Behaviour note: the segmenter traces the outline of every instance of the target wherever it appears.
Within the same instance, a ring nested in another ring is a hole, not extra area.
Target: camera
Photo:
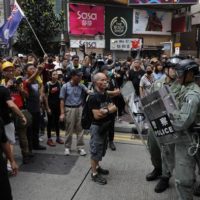
[[[23,82],[22,77],[17,77],[19,78],[15,78],[13,81],[14,84],[19,85]]]

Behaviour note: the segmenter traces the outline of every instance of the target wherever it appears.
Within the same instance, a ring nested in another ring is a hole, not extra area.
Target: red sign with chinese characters
[[[70,31],[69,29],[69,34],[76,35],[100,35],[104,34],[104,10],[105,10],[103,6],[99,6],[82,4],[71,4],[73,3],[69,4],[69,25]]]

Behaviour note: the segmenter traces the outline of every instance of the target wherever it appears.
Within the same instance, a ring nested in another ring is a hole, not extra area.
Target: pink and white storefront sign
[[[73,3],[69,4],[69,34],[76,35],[100,35],[104,34],[104,8],[103,6],[99,6],[82,4],[71,4]]]

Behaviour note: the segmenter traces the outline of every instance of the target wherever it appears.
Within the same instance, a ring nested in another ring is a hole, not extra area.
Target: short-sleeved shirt
[[[146,73],[145,76],[144,74],[140,81],[140,88],[141,86],[144,90],[144,92],[145,96],[149,95],[151,92],[151,87],[152,85],[155,81],[154,77],[152,74],[149,78]]]
[[[26,106],[30,113],[31,112],[33,113],[40,112],[40,86],[38,82],[38,81],[35,80],[35,81],[29,84],[28,84],[25,79],[24,84],[24,86],[28,93],[28,97],[26,99]]]
[[[9,91],[10,90],[5,87],[1,85],[0,86],[0,116],[2,119],[5,125],[6,124],[10,124],[8,123],[12,122],[12,114],[10,109],[7,104],[7,101],[12,100],[11,97],[11,96]]]
[[[83,104],[84,98],[84,93],[88,90],[86,86],[80,83],[81,84],[76,85],[72,85],[72,83],[70,82],[68,82],[62,86],[60,93],[60,99],[63,99],[65,103],[65,106],[77,106]]]
[[[108,106],[108,104],[112,102],[111,100],[106,93],[102,94],[97,92],[96,93],[90,96],[88,100],[88,104],[89,108],[91,111],[96,109],[97,110]],[[92,123],[95,124],[100,125],[106,122],[107,122],[112,119],[112,114],[110,114],[105,117],[106,118],[100,119],[98,120],[94,118],[94,115],[92,118]]]
[[[60,104],[60,100],[59,98],[61,86],[59,82],[54,83],[50,82],[47,82],[44,89],[46,95],[47,93],[48,97],[48,103],[50,107],[58,107]]]

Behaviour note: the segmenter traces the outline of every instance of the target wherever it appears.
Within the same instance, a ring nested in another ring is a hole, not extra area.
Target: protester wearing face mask
[[[146,72],[142,77],[140,81],[140,97],[142,98],[150,94],[150,90],[151,86],[155,81],[155,79],[153,75],[153,67],[152,65],[148,65],[146,69]]]

